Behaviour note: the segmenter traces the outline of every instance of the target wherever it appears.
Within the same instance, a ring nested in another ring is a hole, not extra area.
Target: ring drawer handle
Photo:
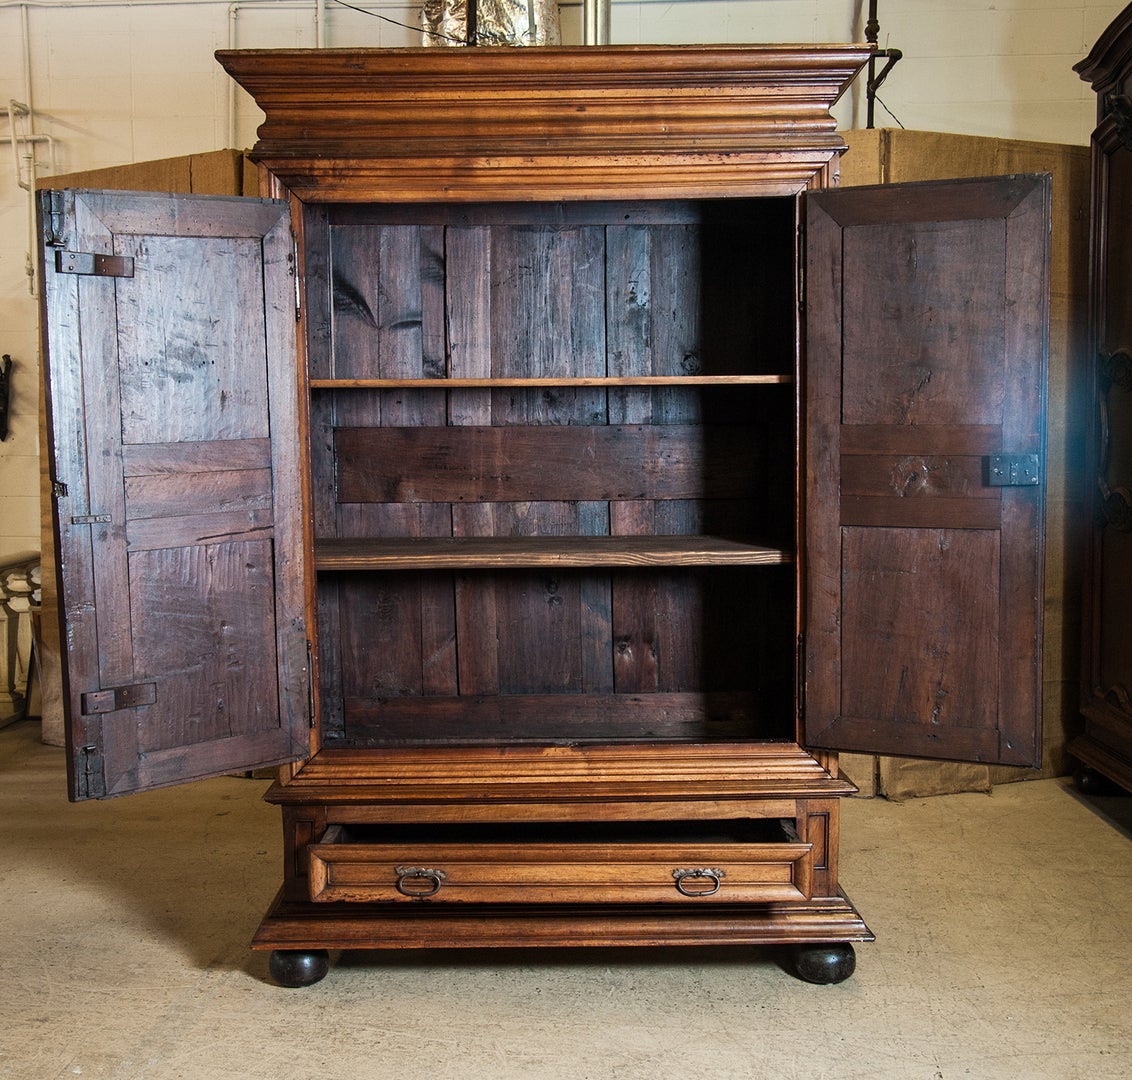
[[[397,866],[394,871],[397,876],[396,889],[405,896],[419,898],[431,896],[438,892],[447,876],[445,872],[441,870],[415,867]],[[423,888],[411,886],[413,882],[425,882],[430,883],[428,887]]]
[[[705,897],[713,895],[719,891],[722,877],[727,876],[722,868],[702,868],[674,869],[672,873],[677,890],[683,895],[690,897]],[[687,882],[710,882],[710,887],[687,888]]]

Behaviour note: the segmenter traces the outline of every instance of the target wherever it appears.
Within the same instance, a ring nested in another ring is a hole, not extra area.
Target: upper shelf
[[[794,382],[793,375],[765,375],[598,377],[520,377],[474,378],[312,378],[309,382],[311,389],[423,389],[427,390],[568,387],[642,387],[774,385],[788,384]]]
[[[595,200],[649,194],[650,198],[792,195],[812,184],[845,147],[829,110],[872,55],[867,45],[763,45],[269,50],[220,51],[216,58],[267,114],[251,155],[301,200],[354,202]]]
[[[318,570],[506,569],[548,567],[568,568],[783,565],[793,560],[786,550],[712,536],[555,536],[509,537],[318,539],[315,546],[315,563]]]

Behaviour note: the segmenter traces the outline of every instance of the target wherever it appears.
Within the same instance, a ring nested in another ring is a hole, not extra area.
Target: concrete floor
[[[853,799],[844,807],[843,882],[879,939],[858,949],[858,973],[842,985],[823,987],[798,982],[765,950],[500,952],[344,955],[323,982],[304,990],[284,990],[268,983],[266,954],[248,952],[247,943],[278,883],[278,811],[260,802],[264,782],[226,778],[104,803],[71,805],[65,802],[63,752],[40,745],[34,723],[0,730],[0,969],[0,1076],[10,1080],[206,1078],[210,1080],[437,1080],[489,1078],[776,1080],[952,1080],[976,1078],[1107,1080],[1132,1076],[1132,846],[1129,799],[1087,804],[1060,780],[1001,786],[991,795],[957,795],[902,803]]]

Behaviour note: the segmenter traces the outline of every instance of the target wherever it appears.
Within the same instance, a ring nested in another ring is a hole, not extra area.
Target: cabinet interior
[[[309,205],[304,222],[321,712],[324,743],[333,746],[794,739],[797,323],[796,199],[397,205]]]

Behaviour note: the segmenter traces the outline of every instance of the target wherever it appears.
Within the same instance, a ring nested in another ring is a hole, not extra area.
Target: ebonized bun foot
[[[809,982],[819,984],[833,984],[841,982],[849,978],[855,970],[855,951],[852,945],[847,943],[819,943],[794,946],[793,950],[794,970],[798,977]]]
[[[327,950],[298,951],[294,950],[275,950],[270,953],[269,968],[272,978],[279,984],[286,987],[305,987],[315,984],[325,977],[329,969],[329,954]]]

